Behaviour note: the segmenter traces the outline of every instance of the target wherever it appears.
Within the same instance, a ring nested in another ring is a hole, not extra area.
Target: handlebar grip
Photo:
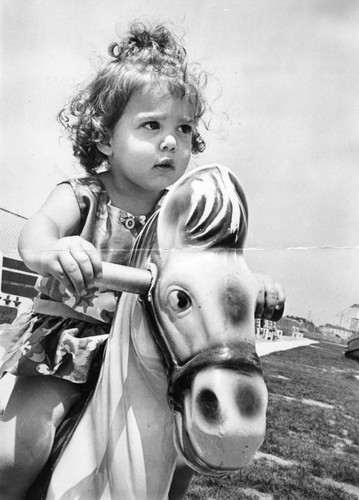
[[[103,262],[102,266],[103,268],[103,277],[95,280],[95,284],[99,286],[103,286],[111,290],[133,293],[142,295],[147,293],[150,287],[152,279],[152,275],[150,271],[145,269],[140,269],[111,263]]]

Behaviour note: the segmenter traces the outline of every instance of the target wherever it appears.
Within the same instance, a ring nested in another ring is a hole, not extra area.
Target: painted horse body
[[[209,474],[222,474],[237,470],[250,462],[264,438],[267,395],[255,349],[254,316],[257,290],[256,283],[243,258],[242,249],[247,229],[247,208],[243,192],[233,174],[225,167],[208,166],[189,173],[171,188],[160,210],[147,224],[139,238],[133,253],[132,266],[151,271],[153,277],[150,289],[142,297],[129,293],[122,293],[107,346],[101,373],[92,399],[54,471],[46,498],[50,500],[80,499],[97,500],[163,500],[167,498],[179,454],[195,470]]]

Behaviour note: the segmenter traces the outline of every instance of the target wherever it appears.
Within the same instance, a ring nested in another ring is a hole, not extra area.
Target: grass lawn
[[[359,363],[343,357],[344,346],[321,341],[314,345],[271,354],[262,358],[262,364],[269,393],[266,439],[255,461],[237,474],[217,479],[196,474],[185,500],[304,500],[308,499],[323,500],[353,500],[359,498],[359,381],[356,377],[359,373]]]

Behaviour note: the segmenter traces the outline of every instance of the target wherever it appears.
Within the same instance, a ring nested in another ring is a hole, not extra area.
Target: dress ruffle
[[[30,311],[19,316],[0,336],[0,351],[5,353],[0,361],[0,378],[6,372],[16,375],[34,376],[39,375],[50,375],[65,379],[75,383],[84,383],[88,380],[92,362],[100,348],[109,336],[110,324],[95,324],[76,319],[44,315]]]

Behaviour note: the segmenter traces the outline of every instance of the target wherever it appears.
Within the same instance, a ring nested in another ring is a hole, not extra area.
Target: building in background
[[[354,304],[335,315],[338,319],[335,325],[328,323],[319,327],[321,334],[323,339],[340,343],[347,343],[350,339],[359,337],[359,304]]]
[[[319,327],[322,335],[322,338],[340,343],[345,343],[352,337],[353,333],[351,330],[342,327],[337,325],[326,324]]]
[[[340,312],[336,315],[339,319],[339,326],[346,329],[351,331],[354,333],[359,333],[359,304],[354,304],[346,309]]]
[[[0,332],[3,326],[12,322],[16,318],[18,314],[30,307],[32,300],[37,294],[34,287],[37,279],[37,275],[26,267],[17,251],[17,244],[20,232],[26,221],[25,217],[9,211],[0,207],[0,226],[1,230],[0,241]]]

